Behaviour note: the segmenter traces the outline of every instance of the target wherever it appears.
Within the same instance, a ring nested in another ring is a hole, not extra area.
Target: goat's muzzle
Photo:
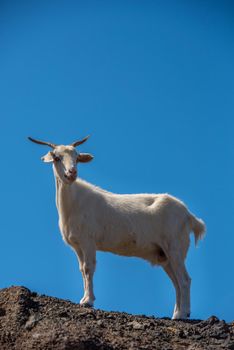
[[[66,171],[65,175],[64,175],[67,180],[71,182],[75,181],[77,176],[77,171],[75,167],[70,168],[68,171]]]

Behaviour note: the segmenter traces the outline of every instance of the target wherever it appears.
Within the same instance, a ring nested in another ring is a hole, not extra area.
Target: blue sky
[[[40,158],[48,149],[27,142],[27,135],[64,145],[91,133],[91,139],[79,148],[85,152],[91,152],[95,157],[92,163],[81,165],[79,171],[81,177],[108,190],[119,193],[153,192],[158,193],[167,192],[180,198],[187,204],[191,211],[207,223],[207,236],[196,249],[192,238],[186,265],[192,278],[192,318],[206,318],[213,314],[229,321],[233,318],[234,281],[233,276],[234,216],[234,143],[233,139],[234,121],[234,43],[234,7],[231,1],[77,1],[0,1],[0,69],[1,165],[1,272],[0,287],[24,285],[35,291],[78,302],[82,294],[82,282],[75,255],[62,241],[57,224],[54,181],[50,165],[41,163]],[[161,268],[153,268],[142,260],[99,253],[95,281],[96,308],[159,316],[171,316],[174,304],[174,289]]]

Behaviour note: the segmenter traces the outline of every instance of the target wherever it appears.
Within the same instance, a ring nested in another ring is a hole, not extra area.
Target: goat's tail
[[[192,214],[190,212],[190,219],[191,229],[194,233],[195,239],[195,245],[197,245],[198,240],[203,238],[205,234],[206,228],[205,224],[202,220],[197,218]]]

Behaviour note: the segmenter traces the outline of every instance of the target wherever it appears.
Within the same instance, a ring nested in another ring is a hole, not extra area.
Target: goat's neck
[[[58,212],[60,219],[64,220],[64,219],[69,217],[69,213],[71,212],[72,202],[72,191],[71,186],[73,185],[67,185],[63,183],[62,182],[59,178],[55,176],[56,188],[56,204]]]
[[[98,191],[91,185],[79,179],[78,179],[73,183],[69,185],[64,184],[55,174],[56,190],[56,204],[59,216],[59,219],[63,221],[63,222],[67,222],[71,216],[75,212],[76,217],[78,216],[80,211],[85,210],[87,201],[87,197],[92,198],[91,202],[95,202],[97,197],[100,199],[101,197],[100,191]],[[103,203],[100,200],[99,203]]]

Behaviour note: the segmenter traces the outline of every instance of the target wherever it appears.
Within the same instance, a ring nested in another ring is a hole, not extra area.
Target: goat
[[[190,232],[193,231],[196,243],[205,233],[205,225],[203,221],[195,217],[180,200],[168,194],[115,194],[104,190],[77,178],[77,164],[89,162],[94,158],[91,154],[77,152],[76,147],[84,143],[89,137],[65,146],[37,140],[29,137],[29,140],[38,144],[46,145],[53,149],[41,158],[45,162],[52,162],[56,185],[56,204],[59,216],[59,227],[64,241],[71,246],[77,255],[84,286],[84,295],[80,301],[82,306],[93,306],[95,298],[93,290],[93,279],[96,263],[96,250],[115,253],[119,255],[139,257],[149,262],[153,265],[159,265],[164,269],[174,285],[176,293],[176,301],[172,319],[181,319],[190,317],[190,288],[191,280],[188,274],[184,263],[190,243]]]

